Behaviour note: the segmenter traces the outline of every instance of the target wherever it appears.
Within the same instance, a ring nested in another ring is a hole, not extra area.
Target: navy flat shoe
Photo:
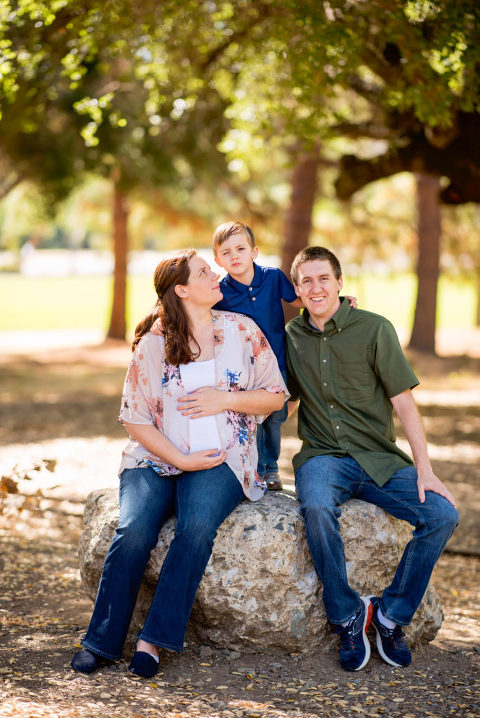
[[[159,664],[151,654],[137,650],[134,655],[129,666],[128,670],[134,674],[146,678],[150,678],[156,675],[159,668]]]
[[[102,666],[111,662],[110,660],[94,654],[87,649],[83,649],[75,654],[71,662],[71,666],[75,671],[87,674],[92,673]]]

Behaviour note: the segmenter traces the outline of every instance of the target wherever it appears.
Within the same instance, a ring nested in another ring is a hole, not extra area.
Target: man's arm
[[[425,500],[425,492],[429,490],[443,496],[455,507],[455,502],[453,496],[444,484],[434,473],[428,456],[426,440],[422,421],[414,400],[411,390],[407,390],[391,398],[392,404],[399,418],[411,448],[418,475],[418,487],[419,499],[422,504]]]

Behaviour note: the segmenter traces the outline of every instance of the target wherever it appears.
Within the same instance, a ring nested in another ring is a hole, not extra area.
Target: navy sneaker
[[[347,626],[336,626],[335,631],[340,634],[340,663],[343,668],[348,671],[357,671],[365,667],[370,657],[370,645],[366,633],[370,623],[372,615],[372,605],[366,597],[361,597],[361,607],[349,622]]]
[[[396,667],[403,667],[408,666],[411,662],[411,654],[405,639],[401,626],[397,625],[394,629],[389,629],[381,623],[378,617],[378,613],[380,598],[373,596],[369,598],[373,607],[372,618],[372,623],[376,631],[376,643],[378,651],[383,660],[389,664]]]
[[[266,482],[268,492],[269,491],[279,491],[283,489],[283,486],[278,473],[267,473],[264,478]]]

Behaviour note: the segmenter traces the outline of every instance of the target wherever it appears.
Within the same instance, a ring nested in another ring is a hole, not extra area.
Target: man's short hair
[[[232,236],[238,234],[245,233],[252,248],[256,246],[254,234],[251,228],[246,224],[235,221],[231,221],[220,225],[216,228],[213,237],[213,250],[215,255],[219,247],[228,239]]]
[[[331,251],[324,247],[316,246],[309,246],[300,251],[295,257],[291,266],[290,274],[293,284],[297,285],[297,276],[299,266],[305,262],[319,259],[329,261],[331,265],[337,280],[339,280],[342,275],[341,266],[338,259]]]

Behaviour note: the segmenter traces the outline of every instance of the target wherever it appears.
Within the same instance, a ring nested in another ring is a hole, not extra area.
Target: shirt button
[[[324,359],[322,361],[323,363],[327,363],[325,362],[328,360]]]
[[[334,407],[333,403],[332,405],[331,403],[330,408],[333,409]]]
[[[325,382],[322,384],[325,386],[327,386],[327,383]]]
[[[328,339],[325,337],[322,339],[325,341]]]
[[[249,291],[253,291],[253,288],[251,287],[249,287]]]
[[[336,428],[338,430],[341,428],[337,425]]]
[[[338,332],[341,332],[342,329],[340,328],[338,328]]]
[[[256,299],[256,297],[252,297],[252,301],[255,301]]]

